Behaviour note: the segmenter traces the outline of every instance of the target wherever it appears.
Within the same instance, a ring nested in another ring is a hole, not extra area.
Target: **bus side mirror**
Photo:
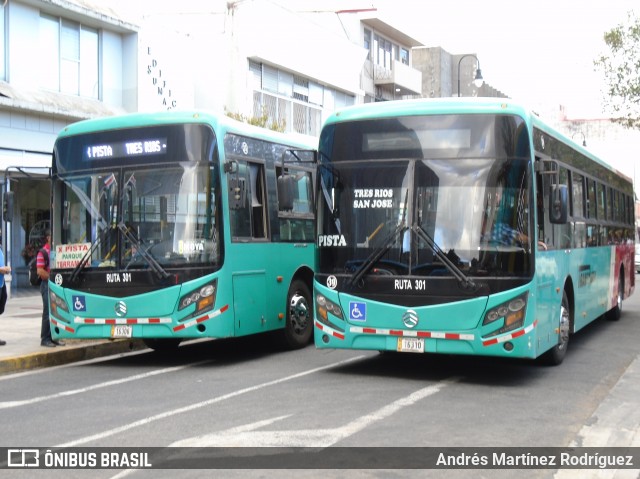
[[[551,188],[551,193],[549,199],[549,219],[552,224],[566,224],[568,220],[568,189],[567,185],[553,185]]]
[[[278,203],[279,211],[289,211],[293,210],[294,198],[295,178],[289,174],[285,174],[278,177],[277,181]]]

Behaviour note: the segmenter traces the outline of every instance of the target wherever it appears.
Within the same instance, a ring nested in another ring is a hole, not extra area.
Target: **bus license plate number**
[[[423,353],[425,349],[424,338],[401,337],[403,338],[398,338],[397,349],[398,352],[404,352]]]
[[[111,338],[132,338],[132,325],[113,325],[111,331]]]

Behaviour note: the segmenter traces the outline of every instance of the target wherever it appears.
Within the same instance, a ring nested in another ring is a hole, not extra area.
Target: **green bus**
[[[532,358],[542,356],[552,364],[559,364],[565,356],[571,335],[602,315],[614,320],[620,317],[622,301],[634,291],[634,195],[631,181],[521,106],[505,99],[428,99],[369,104],[341,110],[328,119],[321,132],[318,155],[317,266],[314,284],[315,343],[317,347]]]
[[[49,289],[52,336],[56,338],[141,338],[152,349],[174,349],[184,338],[229,337],[278,330],[285,347],[298,348],[311,342],[313,327],[311,294],[315,256],[314,227],[315,142],[311,138],[290,136],[232,120],[226,116],[202,112],[170,112],[133,114],[79,122],[64,128],[54,144],[52,172],[52,235]]]

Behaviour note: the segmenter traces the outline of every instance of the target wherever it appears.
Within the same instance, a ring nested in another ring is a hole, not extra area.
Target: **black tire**
[[[559,327],[558,344],[557,344],[543,356],[546,364],[556,366],[562,363],[566,355],[569,342],[571,322],[571,312],[568,297],[565,290],[564,292],[559,312]]]
[[[304,347],[310,343],[313,333],[313,325],[312,298],[308,287],[301,279],[295,279],[290,286],[287,298],[287,309],[285,326],[282,332],[282,338],[283,346],[288,349],[298,349]]]
[[[620,319],[622,311],[622,304],[624,293],[624,277],[622,269],[619,274],[618,283],[618,289],[616,301],[616,306],[610,310],[605,314],[605,318],[610,321],[617,321]]]
[[[149,348],[161,354],[170,353],[177,350],[181,342],[181,339],[175,338],[153,339],[145,338],[147,339],[143,339],[144,344]]]

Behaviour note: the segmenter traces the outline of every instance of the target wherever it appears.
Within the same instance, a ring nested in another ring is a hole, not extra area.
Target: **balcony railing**
[[[400,91],[400,95],[420,95],[422,87],[422,72],[395,60],[394,59],[391,70],[375,64],[373,70],[374,76],[373,80],[375,85],[385,85]]]
[[[258,117],[266,113],[269,119],[269,124],[275,124],[284,127],[284,132],[294,132],[314,136],[319,136],[322,123],[322,109],[318,107],[314,107],[309,104],[260,91],[254,91],[254,115]]]

